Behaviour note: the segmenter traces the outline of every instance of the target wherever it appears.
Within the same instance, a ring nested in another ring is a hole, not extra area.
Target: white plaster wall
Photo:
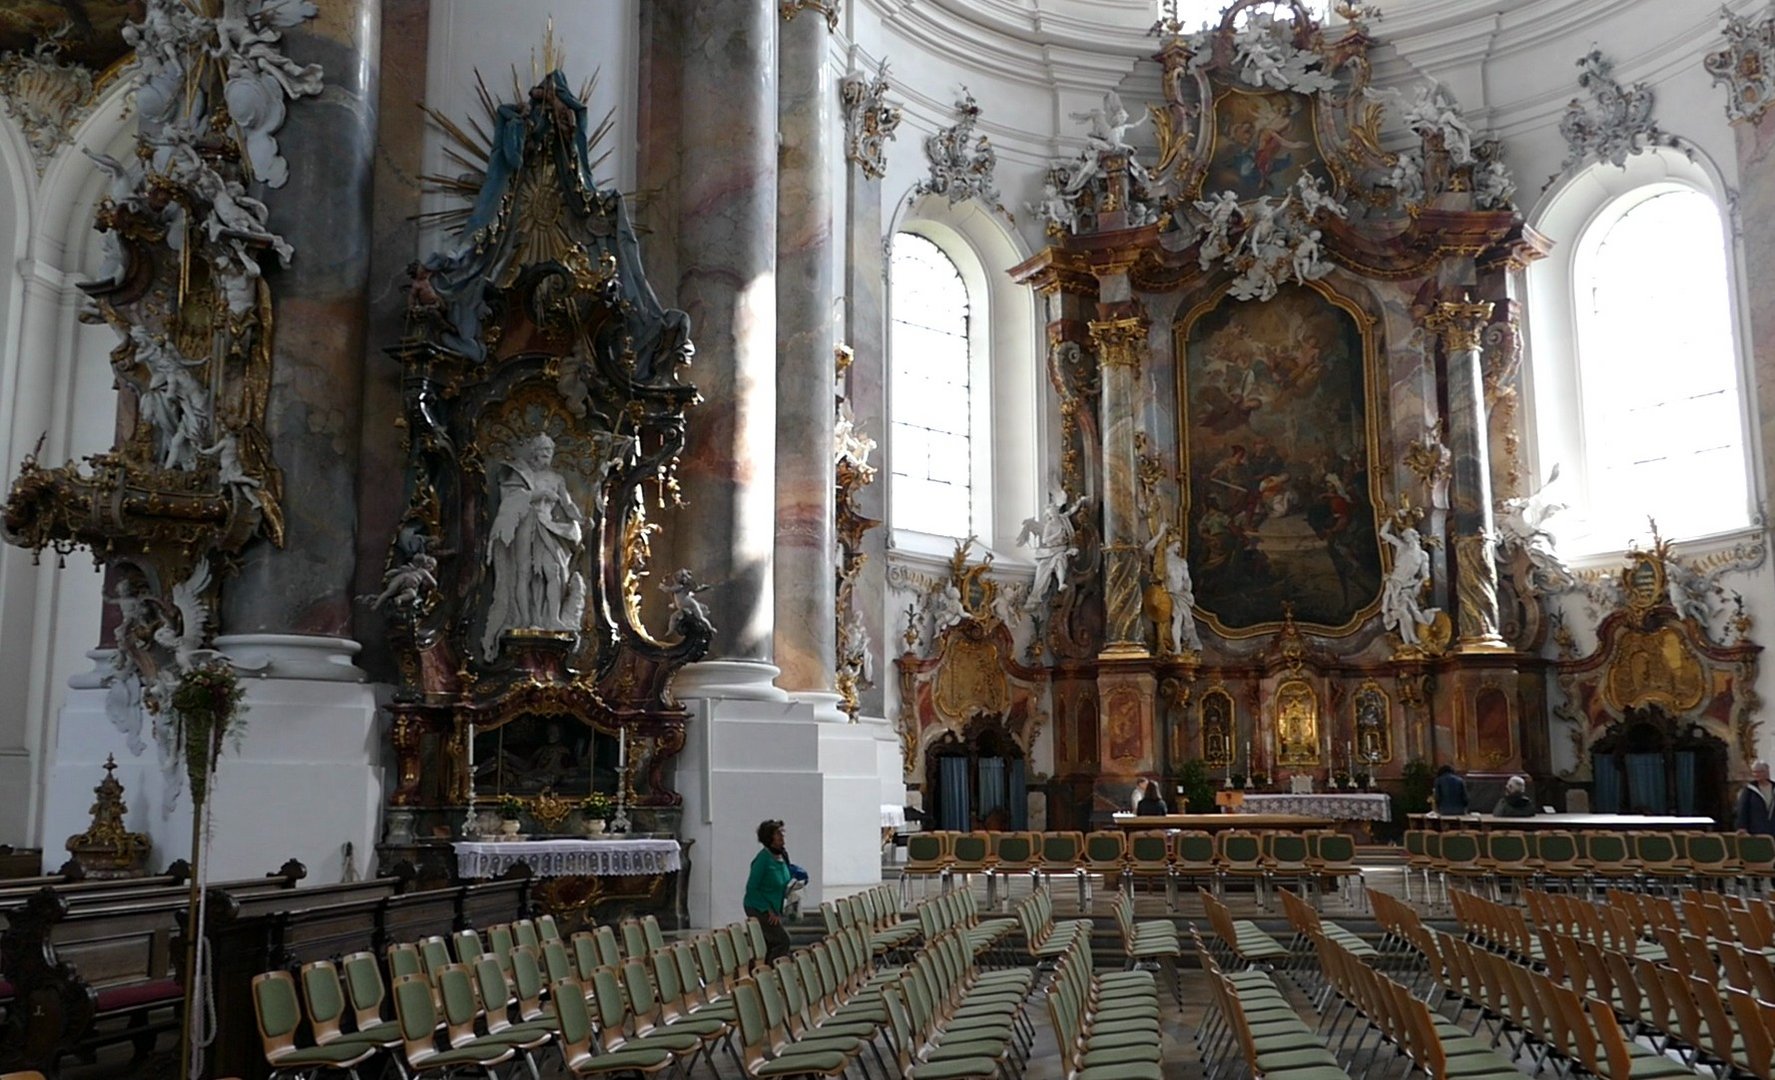
[[[576,94],[595,71],[598,83],[588,105],[588,118],[594,127],[614,108],[614,127],[600,149],[593,150],[594,161],[602,149],[615,151],[595,172],[600,186],[613,183],[626,193],[634,191],[640,0],[585,0],[567,5],[541,0],[433,0],[430,10],[425,103],[461,125],[471,118],[489,129],[476,89],[477,70],[497,103],[514,100],[514,67],[520,96],[541,80],[544,36],[552,18],[554,42],[564,58],[563,71]],[[449,141],[415,109],[410,121],[427,123],[424,160],[426,174],[455,175],[463,170],[443,154]],[[421,231],[419,255],[428,254],[444,242],[436,228]],[[447,208],[461,203],[434,195],[426,197],[425,210]],[[406,118],[390,117],[389,122],[405,122]]]
[[[75,128],[73,142],[60,148],[39,177],[13,122],[0,113],[0,464],[7,486],[42,437],[38,460],[51,467],[111,446],[116,406],[108,355],[118,338],[108,327],[81,325],[77,315],[88,303],[75,284],[92,276],[99,265],[97,234],[91,230],[93,208],[103,192],[105,177],[79,150],[84,147],[121,156],[129,146],[123,87],[115,83]],[[71,676],[87,666],[83,652],[98,642],[102,600],[100,582],[87,553],[74,553],[61,569],[53,551],[35,562],[30,551],[0,544],[0,843],[60,845],[63,838],[43,831],[42,796],[59,707]]]

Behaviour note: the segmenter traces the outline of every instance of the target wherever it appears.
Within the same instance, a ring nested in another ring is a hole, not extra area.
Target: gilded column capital
[[[1441,337],[1449,353],[1478,350],[1485,325],[1490,318],[1494,305],[1489,301],[1468,302],[1464,301],[1441,301],[1423,321],[1424,328]]]
[[[1089,322],[1089,328],[1092,339],[1098,350],[1100,365],[1105,368],[1124,367],[1137,369],[1140,364],[1148,326],[1147,320],[1139,315],[1120,318]]]
[[[821,13],[824,17],[829,31],[835,32],[838,28],[840,13],[840,0],[780,0],[779,13],[784,22],[792,21],[802,10],[812,10]]]

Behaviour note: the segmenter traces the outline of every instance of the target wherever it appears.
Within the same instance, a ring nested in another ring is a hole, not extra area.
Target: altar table
[[[681,869],[680,843],[672,839],[553,839],[526,841],[460,841],[453,845],[458,862],[458,877],[468,880],[499,877],[518,863],[526,863],[538,877],[591,876],[645,876],[675,873]]]
[[[1234,812],[1240,815],[1275,813],[1313,816],[1339,820],[1384,822],[1391,820],[1391,800],[1387,794],[1379,792],[1355,792],[1345,793],[1326,792],[1311,794],[1247,794]]]
[[[1127,813],[1117,813],[1111,816],[1114,827],[1129,831],[1164,830],[1213,831],[1236,829],[1245,830],[1300,831],[1324,829],[1332,825],[1331,819],[1319,816],[1267,813],[1237,814],[1175,814],[1159,816],[1138,816]]]
[[[1488,813],[1451,816],[1426,813],[1407,816],[1411,827],[1435,830],[1492,830],[1639,831],[1714,831],[1719,824],[1711,817],[1693,816],[1577,813],[1543,813],[1528,817],[1499,817]]]

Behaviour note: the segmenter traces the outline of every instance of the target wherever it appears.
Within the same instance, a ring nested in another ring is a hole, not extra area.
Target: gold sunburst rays
[[[479,115],[469,115],[459,123],[434,107],[420,101],[417,106],[445,135],[444,157],[464,170],[456,175],[430,173],[419,176],[426,192],[461,200],[462,204],[422,212],[411,217],[422,225],[437,225],[459,234],[470,219],[472,208],[485,182],[499,123],[500,102],[494,97],[478,68],[474,73]],[[614,153],[610,148],[593,155],[615,129],[615,108],[610,109],[587,133],[587,156],[594,174]],[[552,28],[544,44],[544,58],[550,74],[561,65],[561,52],[553,45]],[[515,65],[511,69],[511,102],[527,102],[528,96]],[[595,70],[581,86],[578,96],[581,103],[589,102],[597,87],[600,71]],[[584,181],[595,186],[594,177],[588,176]]]

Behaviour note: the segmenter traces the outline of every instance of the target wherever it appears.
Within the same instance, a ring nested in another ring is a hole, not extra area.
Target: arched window
[[[933,241],[916,233],[898,232],[893,239],[890,266],[890,520],[894,529],[960,538],[974,533],[976,514],[974,477],[979,449],[976,438],[973,315],[969,290],[955,262]]]
[[[1752,524],[1753,504],[1729,246],[1711,177],[1679,154],[1649,153],[1630,158],[1625,171],[1603,163],[1578,174],[1551,199],[1537,225],[1557,243],[1552,257],[1530,269],[1528,315],[1533,345],[1532,391],[1539,467],[1544,476],[1557,463],[1562,477],[1547,498],[1569,506],[1549,523],[1566,558],[1617,551],[1647,534],[1647,517],[1655,519],[1661,534],[1677,541],[1724,533]]]
[[[1695,537],[1748,525],[1746,465],[1725,248],[1717,206],[1709,196],[1680,185],[1651,185],[1611,202],[1579,239],[1575,263],[1575,309],[1591,532],[1624,537],[1642,532],[1648,513],[1668,535]]]

